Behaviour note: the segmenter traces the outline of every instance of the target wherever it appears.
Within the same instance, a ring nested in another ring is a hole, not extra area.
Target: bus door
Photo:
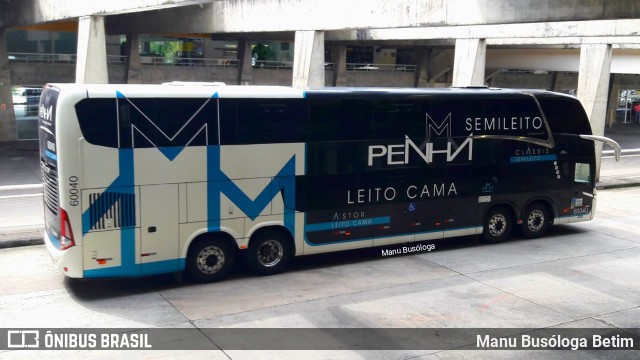
[[[581,139],[576,136],[561,134],[555,134],[556,145],[553,152],[558,155],[555,163],[555,173],[551,178],[553,186],[550,190],[558,204],[558,215],[562,223],[587,220],[593,210],[593,195],[595,184],[595,164],[593,156],[593,142]]]
[[[591,213],[593,210],[593,190],[594,188],[591,184],[592,180],[591,171],[592,173],[591,166],[588,162],[578,162],[575,163],[573,190],[570,207],[571,222],[583,221],[586,218],[590,218]]]
[[[412,176],[403,187],[407,201],[400,210],[402,211],[402,224],[405,232],[411,232],[415,234],[415,241],[435,240],[443,238],[444,223],[445,215],[445,199],[450,188],[445,179],[446,170],[445,166],[435,165],[412,171]]]
[[[485,196],[489,196],[493,193],[495,184],[491,181],[481,182],[476,181],[473,175],[473,166],[470,164],[452,164],[447,167],[447,171],[445,187],[446,193],[445,204],[444,209],[443,228],[447,236],[457,236],[476,235],[476,227],[483,226],[477,220],[479,197],[474,195],[480,193]]]
[[[595,161],[594,157],[588,155],[593,154],[594,143],[589,140],[574,138],[575,143],[574,147],[577,155],[572,162],[573,173],[571,175],[573,180],[572,189],[572,195],[570,205],[570,221],[575,222],[587,220],[591,219],[594,204],[595,172]]]
[[[179,220],[178,193],[178,184],[162,184],[141,186],[141,232],[140,261],[142,265],[142,275],[147,275],[164,272],[179,271],[179,235],[178,224]]]
[[[376,218],[387,219],[378,225],[375,231],[374,247],[398,243],[414,242],[416,238],[416,233],[426,231],[438,233],[429,235],[441,238],[441,230],[437,228],[430,228],[428,224],[433,223],[440,207],[439,200],[427,204],[420,200],[422,173],[414,169],[399,169],[380,172],[376,177],[369,180],[361,179],[361,183],[367,188],[373,188],[382,195],[376,206],[371,207],[370,212],[375,214]]]

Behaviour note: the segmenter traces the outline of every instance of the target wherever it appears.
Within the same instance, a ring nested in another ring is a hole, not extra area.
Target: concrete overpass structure
[[[333,78],[328,85],[345,84],[346,44],[380,44],[413,48],[420,60],[414,86],[427,86],[440,76],[450,71],[453,86],[483,85],[503,68],[578,72],[577,94],[589,114],[595,134],[604,133],[607,104],[617,91],[610,87],[611,74],[640,74],[640,1],[615,0],[349,0],[113,0],[107,2],[75,0],[23,0],[0,3],[1,18],[0,33],[9,28],[31,26],[35,28],[70,27],[78,30],[76,81],[101,83],[109,80],[104,37],[109,34],[126,34],[128,49],[137,49],[139,34],[207,34],[213,38],[238,40],[240,61],[238,84],[253,83],[250,44],[251,39],[295,39],[292,85],[302,87],[325,86],[325,46],[330,46],[335,65]],[[0,37],[0,103],[11,104],[6,47]],[[0,141],[15,138],[15,121],[6,110],[0,113]],[[137,51],[129,51],[130,56],[126,68],[126,82],[140,82],[140,60]]]

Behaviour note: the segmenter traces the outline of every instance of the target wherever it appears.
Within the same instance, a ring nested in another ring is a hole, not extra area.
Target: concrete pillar
[[[17,140],[16,120],[12,99],[12,85],[10,75],[9,63],[5,39],[5,29],[0,26],[0,141],[13,141]]]
[[[606,126],[611,127],[615,124],[616,120],[616,111],[618,106],[619,98],[619,94],[621,89],[620,84],[617,83],[616,78],[616,74],[611,74],[610,77],[609,96],[608,101],[606,122]]]
[[[584,44],[581,46],[580,59],[577,93],[578,98],[582,104],[590,121],[593,135],[603,135],[606,115],[608,96],[612,50],[611,44]],[[602,148],[602,144],[596,141],[596,170],[597,178],[599,178],[600,164]]]
[[[104,16],[84,16],[79,18],[78,29],[77,62],[76,67],[76,83],[108,83],[108,76],[106,50]]]
[[[558,75],[559,75],[557,71],[553,71],[552,73],[551,71],[551,76],[549,89],[552,91],[557,91],[558,83]]]
[[[418,48],[414,51],[417,62],[417,66],[414,81],[414,87],[429,87],[429,82],[430,76],[432,72],[431,61],[432,50],[424,48]]]
[[[473,86],[479,86],[484,85],[484,79],[486,56],[486,43],[485,39],[457,39],[455,46],[453,77],[452,86],[456,87]]]
[[[141,59],[139,49],[139,38],[138,34],[127,34],[126,37],[125,53],[126,59],[125,72],[126,72],[125,76],[127,83],[132,84],[138,84],[142,83],[141,74]]]
[[[54,54],[56,53],[56,49],[55,44],[57,35],[53,31],[49,31],[50,43],[50,53]]]
[[[342,44],[337,44],[332,46],[331,52],[332,58],[332,63],[334,64],[333,73],[333,86],[346,86],[346,57],[347,49],[346,45]]]
[[[238,70],[238,85],[251,85],[253,81],[252,53],[251,43],[249,40],[238,40],[238,59],[239,63]]]
[[[324,31],[296,31],[295,36],[295,42],[293,72],[293,79],[292,83],[293,87],[301,88],[316,87],[321,87],[325,86],[324,62]]]

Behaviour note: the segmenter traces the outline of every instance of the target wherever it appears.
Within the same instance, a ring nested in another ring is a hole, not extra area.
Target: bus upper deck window
[[[576,163],[575,172],[575,176],[574,178],[575,182],[583,183],[587,183],[590,182],[590,165],[586,163]]]

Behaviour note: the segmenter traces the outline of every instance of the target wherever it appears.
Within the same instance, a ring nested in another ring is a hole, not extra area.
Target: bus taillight
[[[64,250],[69,248],[75,246],[74,238],[68,214],[64,209],[60,208],[60,250]]]

